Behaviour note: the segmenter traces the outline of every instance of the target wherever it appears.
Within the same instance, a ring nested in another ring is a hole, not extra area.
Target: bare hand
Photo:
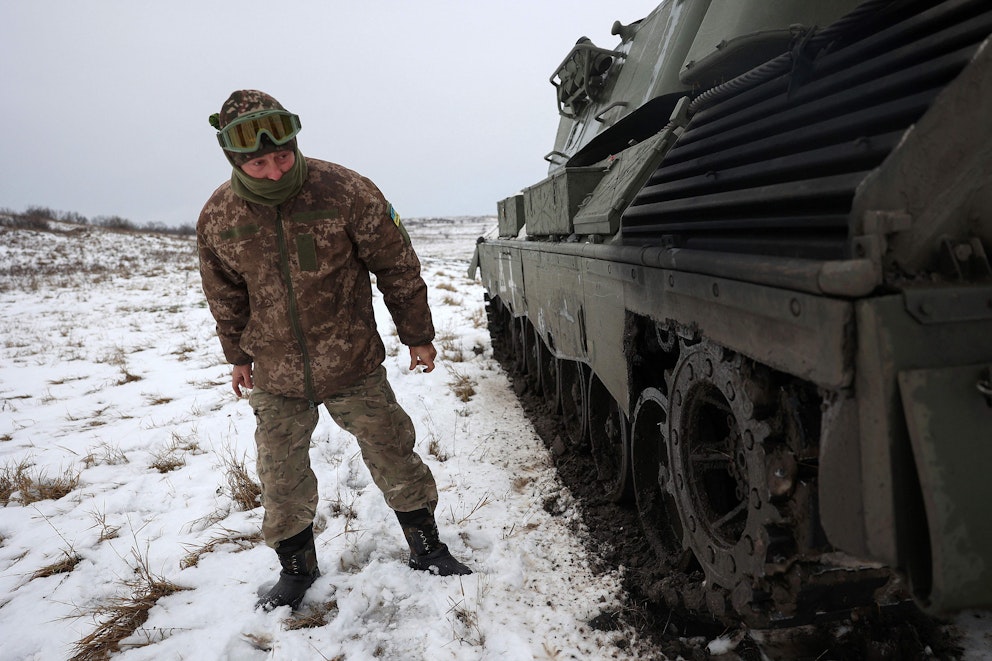
[[[418,365],[425,366],[423,372],[427,373],[433,371],[437,354],[436,350],[432,343],[426,345],[410,346],[409,349],[411,359],[410,370],[415,371]]]
[[[247,397],[247,390],[253,389],[252,368],[252,363],[244,365],[234,365],[232,372],[232,388],[238,398]]]

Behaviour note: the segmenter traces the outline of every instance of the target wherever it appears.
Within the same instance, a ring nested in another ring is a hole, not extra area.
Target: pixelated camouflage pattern
[[[252,112],[263,110],[286,110],[274,97],[258,90],[238,90],[231,94],[222,106],[219,118],[221,129],[239,116]]]
[[[433,512],[438,499],[436,484],[430,469],[414,451],[415,429],[409,417],[397,402],[386,378],[385,368],[381,366],[358,383],[323,402],[335,423],[356,437],[364,461],[390,508],[403,512],[426,508]],[[310,464],[309,453],[311,435],[318,421],[318,411],[305,400],[275,395],[256,388],[249,398],[256,417],[257,471],[261,482],[264,511],[263,535],[267,544],[273,547],[303,530],[313,522],[318,502],[317,481]]]
[[[307,158],[308,177],[299,194],[277,207],[252,204],[234,195],[229,181],[218,188],[205,205],[196,226],[202,284],[226,359],[237,366],[254,362],[254,385],[270,393],[320,402],[372,372],[385,359],[385,349],[374,320],[369,272],[373,272],[402,344],[414,346],[432,342],[434,331],[418,257],[399,226],[390,219],[389,204],[371,181],[340,165]]]
[[[232,93],[224,103],[218,116],[220,128],[222,128],[241,115],[262,110],[286,110],[274,97],[258,90],[239,90]],[[275,145],[263,135],[263,139],[256,151],[248,153],[230,152],[225,150],[224,153],[233,166],[237,167],[253,159],[271,152],[285,150],[295,150],[297,146],[296,138],[282,145]]]

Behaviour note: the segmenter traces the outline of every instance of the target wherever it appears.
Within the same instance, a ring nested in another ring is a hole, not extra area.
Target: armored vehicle
[[[798,621],[877,600],[894,578],[929,613],[992,607],[992,271],[987,255],[992,236],[992,6],[985,0],[667,0],[640,21],[612,26],[619,45],[604,49],[581,37],[550,76],[560,120],[546,178],[497,203],[498,226],[478,243],[470,272],[482,274],[494,352],[516,378],[557,412],[569,449],[591,452],[605,494],[634,508],[665,578],[656,589],[670,603],[762,627]]]

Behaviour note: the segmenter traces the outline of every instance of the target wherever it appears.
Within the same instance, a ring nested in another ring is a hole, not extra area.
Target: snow
[[[624,603],[619,573],[595,574],[581,542],[583,527],[571,497],[556,478],[545,449],[526,420],[490,350],[480,284],[465,275],[474,242],[496,219],[426,221],[415,241],[424,263],[442,358],[432,374],[412,373],[378,294],[374,303],[389,356],[385,364],[397,397],[416,422],[419,452],[435,473],[441,498],[437,514],[442,536],[456,556],[476,570],[471,576],[442,578],[408,569],[401,530],[361,461],[354,438],[336,427],[323,410],[310,453],[320,486],[317,546],[322,575],[307,594],[303,611],[330,606],[323,627],[290,629],[288,607],[269,614],[253,611],[257,589],[277,578],[276,554],[262,543],[216,543],[192,565],[188,558],[212,542],[259,531],[262,509],[238,510],[225,476],[231,461],[242,461],[254,477],[253,417],[247,401],[235,399],[200,287],[193,239],[57,226],[57,232],[0,229],[0,475],[27,462],[26,474],[45,481],[78,474],[79,484],[63,497],[24,504],[16,491],[0,513],[0,659],[62,660],[75,654],[74,645],[97,628],[100,606],[130,595],[141,570],[185,588],[158,600],[137,632],[122,642],[118,659],[436,659],[637,658],[614,645],[632,632],[600,632],[585,624],[602,611]],[[32,579],[35,573],[74,554],[81,558],[71,571]],[[476,393],[463,402],[451,387],[456,380],[470,380]],[[151,464],[178,464],[164,473]]]
[[[264,614],[253,609],[259,587],[277,578],[275,553],[255,538],[260,528],[262,509],[239,510],[226,476],[239,461],[254,475],[253,415],[246,401],[236,399],[200,288],[193,239],[53,225],[54,232],[0,229],[0,477],[22,471],[42,482],[78,476],[78,483],[66,496],[27,503],[16,490],[0,510],[0,656],[3,661],[66,659],[106,616],[108,605],[130,597],[148,575],[185,588],[157,599],[140,627],[120,644],[115,660],[221,659],[486,660],[662,658],[629,630],[599,631],[587,624],[596,615],[625,605],[620,571],[597,572],[583,544],[584,529],[576,504],[556,477],[546,450],[522,412],[504,373],[493,359],[485,324],[482,286],[465,274],[476,238],[496,223],[494,218],[429,219],[409,226],[429,283],[441,360],[432,374],[412,373],[378,294],[375,301],[392,387],[418,428],[418,451],[434,472],[441,498],[437,514],[441,533],[455,556],[475,569],[471,576],[443,578],[408,569],[401,530],[361,461],[354,439],[334,425],[323,410],[310,451],[320,490],[316,545],[322,572],[295,618],[287,608]],[[988,613],[962,614],[970,659],[989,658]],[[75,555],[80,559],[70,571],[34,578],[36,572]],[[327,611],[320,626],[294,628],[294,619]],[[453,386],[468,381],[475,392],[464,402]],[[710,652],[729,651],[727,641],[716,639]]]

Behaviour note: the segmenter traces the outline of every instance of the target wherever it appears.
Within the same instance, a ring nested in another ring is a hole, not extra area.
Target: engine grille
[[[682,136],[621,217],[624,243],[672,245],[692,249],[822,259],[841,259],[849,256],[849,214],[855,190],[864,177],[885,159],[908,128],[924,114],[937,94],[959,73],[992,30],[992,12],[986,0],[950,0],[936,5],[932,2],[896,2],[838,35],[814,61],[770,80],[754,84],[695,112]]]

